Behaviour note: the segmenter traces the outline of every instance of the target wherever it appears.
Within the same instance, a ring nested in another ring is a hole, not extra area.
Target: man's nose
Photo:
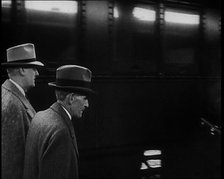
[[[89,103],[88,100],[85,100],[85,104],[83,104],[87,107],[89,107]]]
[[[35,75],[38,76],[39,76],[39,73],[37,69],[35,69]]]

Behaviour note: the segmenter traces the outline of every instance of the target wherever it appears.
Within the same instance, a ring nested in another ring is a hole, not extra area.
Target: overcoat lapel
[[[73,125],[71,121],[65,111],[61,106],[59,103],[55,102],[50,108],[60,115],[63,121],[68,128],[70,135],[71,136],[73,145],[77,154],[77,156],[79,156],[76,137]]]
[[[11,80],[6,80],[2,86],[6,89],[13,93],[16,97],[17,96],[20,101],[21,101],[25,108],[27,112],[31,119],[33,118],[36,113],[35,109],[32,106],[28,100],[15,85],[11,82],[9,81]]]

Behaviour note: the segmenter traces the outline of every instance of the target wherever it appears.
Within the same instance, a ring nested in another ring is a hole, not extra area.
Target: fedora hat
[[[44,64],[39,61],[36,60],[36,56],[34,44],[30,43],[26,43],[26,44],[17,45],[7,49],[7,62],[0,64],[4,67],[21,67],[38,66],[44,66]]]
[[[54,87],[58,89],[61,89],[65,91],[77,92],[83,94],[91,94],[95,93],[90,87],[91,82],[92,72],[87,68],[81,66],[75,65],[64,65],[56,69],[56,80],[57,81],[48,83],[49,86]]]

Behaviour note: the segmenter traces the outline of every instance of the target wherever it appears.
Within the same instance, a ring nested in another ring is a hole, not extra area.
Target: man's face
[[[89,105],[87,97],[84,95],[79,95],[73,94],[73,99],[74,99],[71,105],[71,110],[73,118],[74,117],[81,118],[84,110],[85,110],[85,108],[89,107]]]
[[[24,85],[27,90],[32,87],[35,87],[35,82],[36,76],[40,75],[39,74],[36,68],[24,68]]]

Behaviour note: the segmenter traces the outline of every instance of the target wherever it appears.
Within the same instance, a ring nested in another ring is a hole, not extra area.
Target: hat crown
[[[48,85],[56,88],[59,89],[63,90],[76,92],[82,94],[92,94],[96,93],[91,89],[91,82],[92,72],[87,68],[81,66],[75,65],[66,65],[59,67],[56,71],[56,81],[54,82],[48,83]]]
[[[1,63],[2,66],[7,68],[22,67],[32,67],[30,66],[41,67],[45,65],[41,62],[36,60],[36,56],[34,44],[30,43],[25,43],[27,44],[23,44],[11,47],[6,50],[7,54],[7,62],[3,63]]]
[[[81,66],[75,65],[65,65],[60,67],[59,67],[56,72],[56,79],[59,80],[67,80],[78,81],[91,82],[92,73],[91,72],[89,69]]]
[[[20,60],[34,59],[36,58],[35,47],[34,49],[34,44],[28,43],[24,44],[23,44],[12,47],[7,49],[7,62],[19,61]]]

